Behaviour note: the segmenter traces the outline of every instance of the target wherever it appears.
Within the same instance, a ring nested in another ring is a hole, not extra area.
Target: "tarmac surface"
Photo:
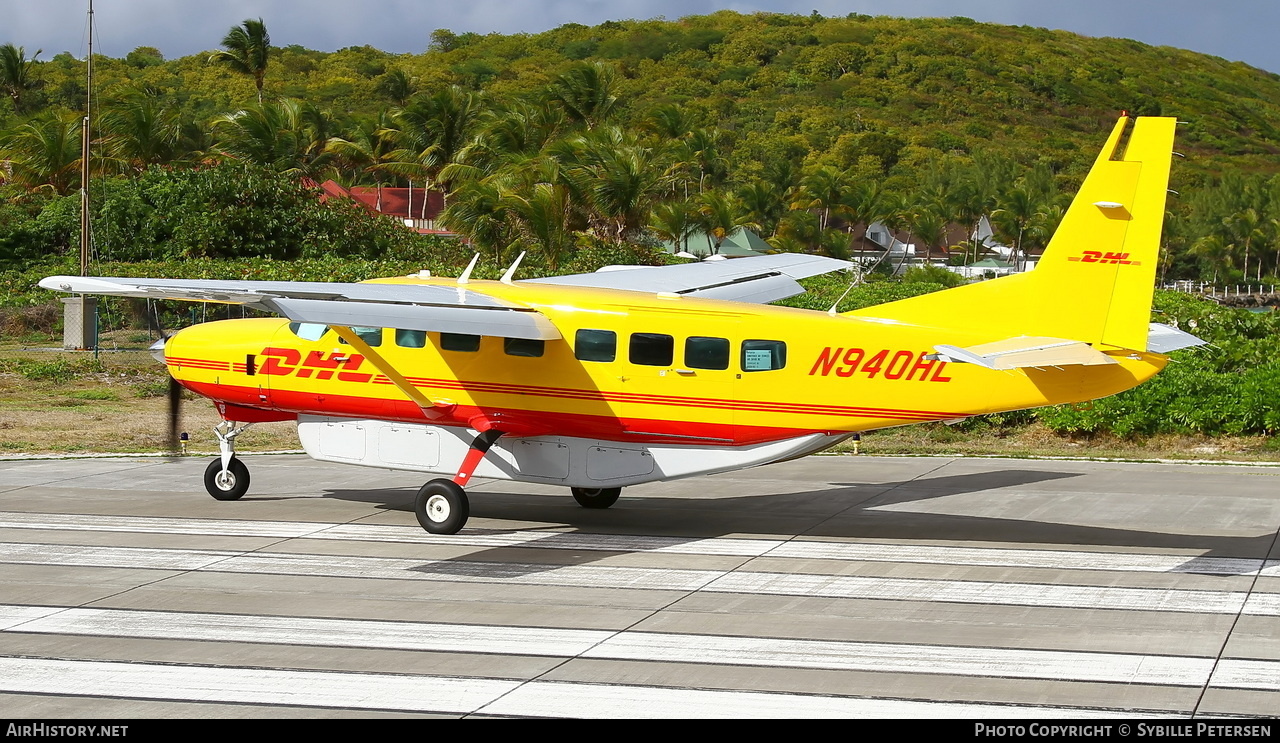
[[[611,510],[579,509],[565,489],[476,479],[470,485],[472,520],[458,536],[431,536],[417,526],[411,507],[423,475],[318,463],[299,455],[247,456],[251,490],[241,502],[215,502],[202,487],[206,458],[0,461],[0,706],[10,718],[519,717],[904,717],[917,718],[1268,717],[1280,709],[1280,467],[936,458],[815,457],[724,475],[631,487]]]

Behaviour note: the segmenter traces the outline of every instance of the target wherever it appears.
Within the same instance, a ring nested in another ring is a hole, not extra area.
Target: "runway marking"
[[[515,689],[520,682],[505,680],[399,675],[371,673],[345,673],[238,668],[0,657],[0,690],[16,693],[55,694],[65,696],[96,696],[191,701],[398,710],[423,712],[470,713]]]
[[[1210,686],[1273,691],[1280,691],[1280,662],[1263,660],[1229,659],[1220,660],[1210,682]]]
[[[429,535],[416,526],[198,519],[155,517],[130,517],[0,512],[0,528],[324,539],[379,542],[399,542],[492,548],[519,547],[551,549],[789,558],[1103,571],[1181,573],[1221,575],[1280,575],[1280,560],[1226,557],[1081,551],[953,547],[804,540],[793,541],[721,537],[701,539],[531,531],[519,531],[484,534],[468,531],[452,536]]]
[[[206,613],[73,608],[46,609],[19,626],[9,623],[5,631],[32,633],[297,645],[396,649],[451,652],[575,657],[614,635],[614,631],[490,625],[479,625]],[[10,607],[0,607],[0,617]]]
[[[6,630],[14,626],[58,612],[65,610],[59,607],[26,606],[12,605],[0,605],[0,631]]]
[[[1047,718],[1114,717],[1115,710],[952,703],[777,693],[695,690],[691,689],[537,681],[526,683],[508,680],[342,672],[305,671],[0,657],[0,691],[16,693],[337,708],[532,717],[671,718],[696,717],[729,718],[901,717],[982,718]]]
[[[735,572],[726,574],[706,587],[707,591],[741,593],[816,596],[835,598],[883,599],[953,603],[987,604],[1221,614],[1235,614],[1241,611],[1247,593],[1148,588],[1132,588],[1025,583],[1000,583],[994,582],[766,573]]]
[[[1114,718],[1117,712],[1098,709],[950,703],[892,699],[840,697],[792,694],[546,682],[531,682],[522,686],[480,711],[487,714],[528,717],[567,717],[595,719],[639,718],[656,719],[782,719],[807,718],[977,719],[994,718],[1021,719],[1097,719]]]
[[[798,639],[504,626],[131,610],[40,607],[27,622],[7,628],[6,632],[159,639],[538,656],[857,671],[1178,686],[1202,686],[1214,670],[1214,658],[1161,655]],[[1234,661],[1234,667],[1223,662],[1214,675],[1216,685],[1243,688],[1272,688],[1280,677],[1280,661]]]
[[[742,571],[648,568],[596,565],[570,565],[288,554],[279,553],[33,544],[29,543],[0,543],[0,562],[123,568],[320,576],[369,579],[430,580],[537,586],[554,586],[789,595],[862,599],[1221,614],[1247,613],[1268,616],[1280,615],[1280,604],[1261,600],[1245,604],[1246,592],[926,579],[790,574]]]

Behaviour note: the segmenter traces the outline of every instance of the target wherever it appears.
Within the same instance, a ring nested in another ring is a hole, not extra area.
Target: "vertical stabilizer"
[[[1119,119],[1034,271],[856,311],[849,315],[885,318],[910,324],[957,327],[996,339],[1025,335],[1058,338],[1143,351],[1147,350],[1148,326],[1170,168],[1175,122],[1172,118]]]

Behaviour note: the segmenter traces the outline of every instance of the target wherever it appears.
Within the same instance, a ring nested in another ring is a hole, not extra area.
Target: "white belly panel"
[[[622,486],[737,470],[817,452],[847,437],[813,434],[780,441],[740,447],[689,445],[646,444],[559,436],[498,439],[476,469],[473,478],[489,478],[582,487]],[[422,472],[452,477],[462,462],[477,432],[468,428],[302,415],[298,420],[299,437],[306,452],[316,460]]]

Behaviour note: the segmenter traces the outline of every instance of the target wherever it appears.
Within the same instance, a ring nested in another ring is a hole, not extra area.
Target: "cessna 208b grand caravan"
[[[863,430],[1095,399],[1135,387],[1165,367],[1168,351],[1201,343],[1183,332],[1149,322],[1175,125],[1173,118],[1120,118],[1037,267],[1029,272],[841,314],[765,305],[804,290],[795,280],[848,267],[843,260],[793,254],[514,281],[514,265],[500,281],[416,276],[343,283],[49,277],[40,286],[66,292],[243,304],[285,317],[217,321],[180,330],[163,345],[163,359],[179,384],[214,401],[224,421],[216,429],[221,455],[206,469],[206,487],[216,499],[237,500],[249,489],[249,471],[234,454],[234,439],[254,422],[296,420],[304,450],[317,460],[444,474],[423,485],[415,501],[416,518],[429,533],[456,534],[469,518],[466,485],[472,476],[568,486],[583,507],[608,508],[624,486],[734,470],[811,455]]]

